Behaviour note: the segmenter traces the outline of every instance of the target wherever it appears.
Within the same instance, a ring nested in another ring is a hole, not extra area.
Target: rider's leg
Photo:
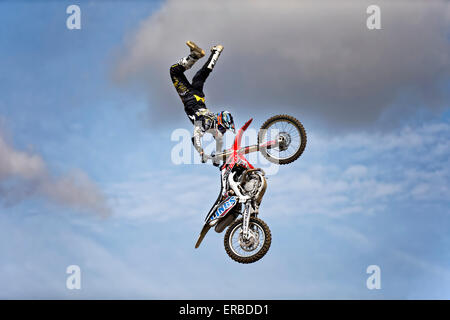
[[[187,41],[186,43],[191,50],[189,55],[179,60],[179,62],[171,66],[170,71],[170,75],[173,83],[180,97],[186,97],[187,92],[191,91],[192,87],[185,75],[184,72],[192,67],[193,64],[199,59],[205,55],[204,51],[191,41]]]
[[[223,50],[223,46],[222,45],[218,45],[211,48],[212,56],[210,61],[207,67],[207,68],[211,70],[215,67],[214,66],[220,55]]]
[[[192,55],[198,59],[202,58],[205,54],[204,50],[197,46],[194,42],[190,41],[187,41],[186,43],[188,47],[189,47],[191,51],[191,55]]]
[[[190,54],[186,57],[181,59],[178,63],[178,64],[182,65],[185,69],[186,70],[190,69],[195,62],[199,59],[203,57],[205,54],[204,50],[197,46],[194,42],[190,41],[187,41],[186,43],[190,49],[191,50]]]
[[[197,72],[193,78],[192,83],[192,87],[197,90],[201,92],[203,91],[203,87],[206,80],[209,75],[213,69],[215,64],[223,49],[223,46],[219,45],[216,45],[218,46],[215,46],[211,49],[211,53],[208,59],[201,69]]]
[[[181,98],[185,97],[187,93],[191,91],[192,87],[185,75],[184,72],[186,70],[184,66],[180,63],[176,63],[170,67],[170,74],[173,84]]]

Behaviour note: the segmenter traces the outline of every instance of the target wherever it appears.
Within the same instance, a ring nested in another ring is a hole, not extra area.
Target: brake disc
[[[240,235],[239,240],[240,247],[245,251],[250,252],[254,250],[258,247],[259,241],[259,235],[258,233],[251,230],[249,230],[249,239],[244,239],[243,234]]]
[[[284,151],[287,150],[291,142],[291,136],[286,132],[280,132],[278,135],[280,136],[278,137],[281,141],[279,143],[279,149],[280,151]]]

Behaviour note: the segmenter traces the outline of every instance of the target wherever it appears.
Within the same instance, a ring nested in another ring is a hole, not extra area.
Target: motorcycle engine
[[[260,184],[260,179],[255,177],[253,177],[243,185],[243,189],[245,190],[246,194],[251,196],[255,195],[257,191]]]
[[[246,179],[245,178],[241,185],[244,192],[244,195],[249,196],[253,198],[256,198],[259,203],[265,191],[266,186],[266,182],[264,176],[259,171],[255,171],[247,174]]]

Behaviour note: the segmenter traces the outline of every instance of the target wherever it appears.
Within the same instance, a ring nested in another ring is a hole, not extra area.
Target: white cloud
[[[138,177],[131,177],[128,181],[111,184],[107,187],[107,194],[109,194],[117,216],[133,220],[138,219],[152,219],[158,221],[163,221],[180,218],[185,219],[195,219],[199,221],[204,218],[216,199],[219,191],[220,175],[209,176],[208,174],[190,173],[181,173],[173,171],[164,171],[162,172],[153,172],[143,173]],[[195,166],[187,166],[186,170],[193,169]]]
[[[2,134],[0,134],[0,194],[2,202],[7,205],[11,205],[33,196],[40,196],[45,198],[56,204],[73,208],[77,210],[93,212],[104,216],[109,214],[109,209],[106,204],[106,199],[95,183],[82,171],[78,169],[72,171],[65,175],[58,177],[51,175],[45,162],[39,155],[15,149],[12,145],[7,142]]]
[[[450,139],[450,126],[446,123],[430,123],[413,128],[407,126],[393,132],[372,134],[363,132],[331,137],[311,132],[305,152],[294,164],[279,167],[279,172],[268,179],[268,188],[261,207],[262,214],[277,216],[283,215],[318,214],[336,216],[355,214],[373,214],[389,210],[396,204],[405,205],[415,203],[418,209],[427,201],[432,200],[439,204],[446,203],[450,197],[449,183],[450,177],[448,162],[450,158],[450,149],[441,146]],[[220,187],[219,174],[199,165],[191,165],[165,171],[144,173],[139,177],[130,177],[127,181],[111,184],[107,190],[116,213],[120,216],[134,220],[145,219],[156,220],[185,219],[201,221],[215,200]]]
[[[363,177],[367,175],[368,171],[367,167],[362,165],[354,165],[346,169],[346,170],[344,174],[350,177]]]
[[[8,178],[12,176],[17,176],[26,179],[32,179],[37,178],[42,175],[45,170],[45,165],[43,161],[39,156],[27,153],[22,151],[16,150],[5,141],[4,137],[0,134],[0,178],[3,179]]]
[[[399,121],[421,108],[447,107],[441,84],[450,74],[450,45],[446,31],[450,25],[448,1],[378,1],[382,14],[382,30],[371,31],[366,28],[366,8],[372,1],[270,1],[266,0],[222,1],[201,0],[191,1],[169,0],[162,5],[161,9],[147,18],[127,40],[127,45],[115,71],[116,81],[128,83],[139,83],[149,94],[151,101],[150,111],[155,123],[174,118],[173,111],[180,102],[170,82],[167,68],[188,52],[184,42],[192,39],[205,48],[221,42],[225,47],[222,56],[205,88],[208,102],[213,110],[214,104],[248,108],[259,111],[273,111],[274,106],[317,119],[333,127],[334,131],[371,126],[397,102],[405,109],[391,112],[388,118],[378,122],[375,128],[383,128],[390,122]]]
[[[29,216],[16,221],[10,216],[3,215],[0,219],[1,223],[1,231],[0,238],[3,243],[9,243],[2,250],[2,262],[0,266],[0,280],[1,284],[0,295],[2,299],[83,299],[113,298],[126,299],[131,297],[146,298],[161,296],[159,286],[149,282],[149,273],[142,273],[114,250],[103,242],[97,240],[99,235],[92,231],[92,221],[81,226],[83,231],[79,233],[80,228],[72,228],[71,223],[46,215]],[[67,277],[66,270],[67,266],[74,264],[81,267],[81,290],[68,290],[65,285]],[[110,235],[101,233],[102,238]],[[97,221],[104,227],[104,221]],[[40,224],[40,228],[35,227]]]
[[[413,129],[408,126],[392,132],[382,134],[354,133],[344,136],[332,137],[322,136],[311,133],[305,154],[296,162],[295,169],[288,166],[280,168],[279,174],[270,179],[267,194],[270,198],[263,201],[263,207],[266,211],[275,215],[285,214],[323,214],[334,216],[349,214],[368,214],[391,210],[394,205],[414,203],[418,209],[428,201],[432,201],[444,211],[450,197],[450,173],[449,168],[450,150],[444,143],[450,139],[450,125],[445,123],[419,125]]]

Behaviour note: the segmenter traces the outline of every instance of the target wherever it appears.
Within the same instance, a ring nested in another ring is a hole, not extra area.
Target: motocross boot
[[[211,49],[212,54],[213,53],[217,51],[221,52],[222,51],[224,47],[221,45],[215,45],[217,46],[213,46]]]
[[[199,47],[193,42],[191,41],[187,41],[186,43],[189,48],[190,48],[191,52],[191,54],[189,54],[195,58],[199,59],[205,56],[205,51]]]
[[[188,56],[181,59],[178,63],[180,65],[184,66],[185,70],[187,70],[191,68],[198,59],[202,58],[205,54],[204,50],[198,47],[195,43],[191,41],[187,41],[186,43],[191,50],[191,52]]]
[[[219,57],[224,47],[221,45],[217,45],[211,48],[212,56],[208,65],[207,68],[211,70],[213,69],[215,64]]]

